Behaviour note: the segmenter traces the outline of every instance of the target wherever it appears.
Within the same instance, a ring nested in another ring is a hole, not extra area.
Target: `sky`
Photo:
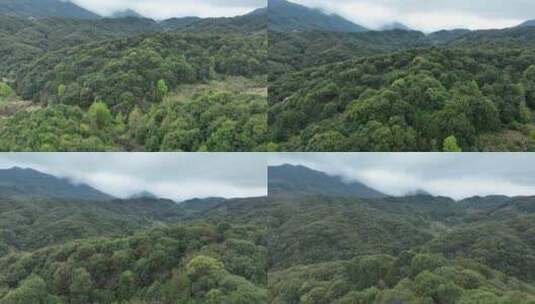
[[[422,190],[437,196],[446,196],[457,200],[473,196],[502,195],[512,196],[535,195],[535,153],[460,153],[456,154],[440,153],[283,153],[271,155],[268,161],[270,165],[292,164],[301,165],[333,175],[339,175],[350,181],[359,181],[384,193],[395,196],[400,196]]]
[[[483,29],[502,28],[515,26],[529,19],[535,19],[535,1],[531,0],[335,0],[290,0],[293,2],[308,6],[321,8],[329,12],[337,13],[361,25],[374,29],[378,28],[386,23],[390,23],[395,21],[400,22],[414,29],[429,32],[444,29],[466,28],[471,29]]]
[[[97,189],[120,198],[124,198],[145,191],[153,193],[160,197],[180,201],[193,198],[220,197],[229,198],[267,196],[266,158],[260,154],[250,153],[95,153],[0,153],[0,169],[6,169],[16,166],[24,168],[30,168],[57,176],[69,178],[74,181],[88,184]]]
[[[267,6],[267,0],[71,0],[73,3],[104,16],[110,15],[115,11],[127,9],[132,9],[144,16],[156,19],[165,19],[175,17],[196,16],[203,17],[228,17],[246,14],[255,9]]]

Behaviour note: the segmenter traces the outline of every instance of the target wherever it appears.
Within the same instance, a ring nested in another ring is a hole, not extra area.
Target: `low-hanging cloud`
[[[515,26],[524,21],[535,18],[535,1],[527,0],[450,0],[446,1],[442,0],[341,0],[334,1],[323,0],[291,0],[294,2],[312,7],[320,8],[328,12],[339,14],[355,22],[373,29],[392,22],[401,22],[414,29],[429,32],[445,29],[465,28],[472,29],[489,29]]]
[[[334,175],[339,175],[348,180],[356,180],[390,195],[399,196],[420,191],[424,191],[435,195],[451,197],[455,199],[461,199],[473,196],[500,195],[514,196],[529,195],[535,195],[535,154],[495,153],[472,153],[456,154],[434,153],[283,153],[271,156],[268,162],[272,165],[288,164],[302,165]]]
[[[86,183],[100,190],[118,197],[124,198],[143,191],[148,191],[162,197],[179,201],[194,198],[217,197],[225,198],[263,196],[267,195],[266,157],[252,153],[235,154],[229,153],[14,153],[0,153],[0,168],[8,168],[16,166],[32,168],[52,175],[70,178],[74,181]]]
[[[104,16],[111,15],[113,12],[127,9],[131,9],[147,17],[155,19],[163,19],[175,17],[195,16],[202,17],[225,17],[241,15],[245,14],[255,9],[267,6],[267,0],[149,0],[71,0],[73,3]]]

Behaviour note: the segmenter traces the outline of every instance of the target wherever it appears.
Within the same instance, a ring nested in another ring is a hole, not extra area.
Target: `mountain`
[[[380,29],[381,31],[400,30],[411,31],[412,29],[405,25],[401,23],[397,22],[392,22],[394,23],[391,23],[383,25]]]
[[[528,20],[517,26],[520,27],[528,27],[535,26],[535,19],[531,20]]]
[[[95,19],[100,18],[100,16],[69,1],[57,0],[0,0],[0,14],[24,17],[33,17],[37,18],[50,17],[59,17],[79,19]]]
[[[110,16],[113,18],[123,18],[130,17],[141,18],[145,18],[142,15],[131,9],[126,9],[124,10],[116,11]]]
[[[347,182],[338,176],[331,176],[325,173],[302,166],[286,165],[280,166],[268,167],[268,190],[269,196],[288,196],[292,197],[318,195],[323,195],[337,197],[372,198],[383,198],[388,196],[358,182]]]
[[[35,197],[84,200],[91,200],[100,201],[113,199],[113,197],[93,188],[86,184],[78,184],[64,178],[60,178],[31,169],[25,169],[17,167],[9,169],[0,170],[0,195],[12,197],[12,196],[21,197]]]
[[[328,14],[319,9],[314,9],[284,0],[268,0],[268,26],[270,30],[282,32],[288,32],[316,30],[324,31],[345,32],[358,32],[367,31],[367,29],[348,20],[336,14]]]

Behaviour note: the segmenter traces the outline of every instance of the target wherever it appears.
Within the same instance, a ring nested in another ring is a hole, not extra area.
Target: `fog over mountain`
[[[498,154],[488,153],[464,154],[414,153],[282,153],[277,155],[271,155],[269,162],[270,166],[276,166],[286,164],[301,165],[330,174],[343,176],[348,182],[355,181],[361,182],[372,188],[389,195],[398,196],[423,192],[439,196],[445,196],[457,199],[461,199],[474,196],[501,195],[514,196],[535,195],[535,154]]]
[[[130,9],[146,17],[157,19],[164,19],[174,17],[196,16],[201,17],[227,17],[241,15],[245,14],[255,9],[266,6],[266,0],[230,0],[226,1],[220,0],[157,0],[148,1],[126,0],[72,0],[73,3],[104,16],[110,16],[115,12]]]
[[[180,201],[194,198],[217,197],[223,197],[227,198],[261,196],[267,195],[266,166],[265,157],[253,154],[245,154],[235,155],[224,153],[220,154],[142,153],[61,153],[41,154],[19,153],[17,154],[0,154],[0,169],[6,169],[14,167],[30,168],[59,177],[63,177],[78,183],[85,183],[101,191],[120,198],[126,198],[144,193],[151,193],[155,196]]]
[[[326,11],[339,14],[352,21],[367,27],[377,29],[389,23],[400,22],[413,29],[430,32],[442,29],[468,28],[473,29],[486,29],[512,27],[535,17],[535,2],[519,0],[481,0],[467,1],[455,0],[451,1],[433,0],[428,1],[414,0],[340,0],[336,1],[320,0],[294,0],[293,2],[308,6],[321,8]]]

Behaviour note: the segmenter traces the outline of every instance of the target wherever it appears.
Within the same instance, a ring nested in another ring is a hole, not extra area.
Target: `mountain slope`
[[[55,198],[66,199],[95,200],[100,201],[113,199],[113,197],[93,188],[86,184],[77,184],[65,179],[60,178],[31,169],[24,169],[15,167],[7,170],[0,170],[0,195],[4,195],[22,197],[32,197]]]
[[[3,14],[22,17],[34,17],[38,18],[47,17],[59,17],[81,19],[96,19],[101,17],[96,14],[76,5],[70,1],[52,0],[0,0],[0,14]]]
[[[526,27],[535,26],[535,19],[531,20],[528,20],[517,26],[522,27]]]
[[[330,15],[318,9],[313,9],[297,4],[283,0],[268,0],[268,26],[270,30],[284,32],[316,30],[340,32],[356,32],[367,31],[367,29],[348,20],[340,16],[334,14]]]
[[[268,167],[268,190],[270,196],[292,196],[327,195],[337,197],[374,198],[381,198],[386,197],[386,195],[368,187],[362,183],[356,182],[345,182],[341,177],[335,176],[330,176],[322,172],[316,171],[302,166],[284,165],[275,167]]]

